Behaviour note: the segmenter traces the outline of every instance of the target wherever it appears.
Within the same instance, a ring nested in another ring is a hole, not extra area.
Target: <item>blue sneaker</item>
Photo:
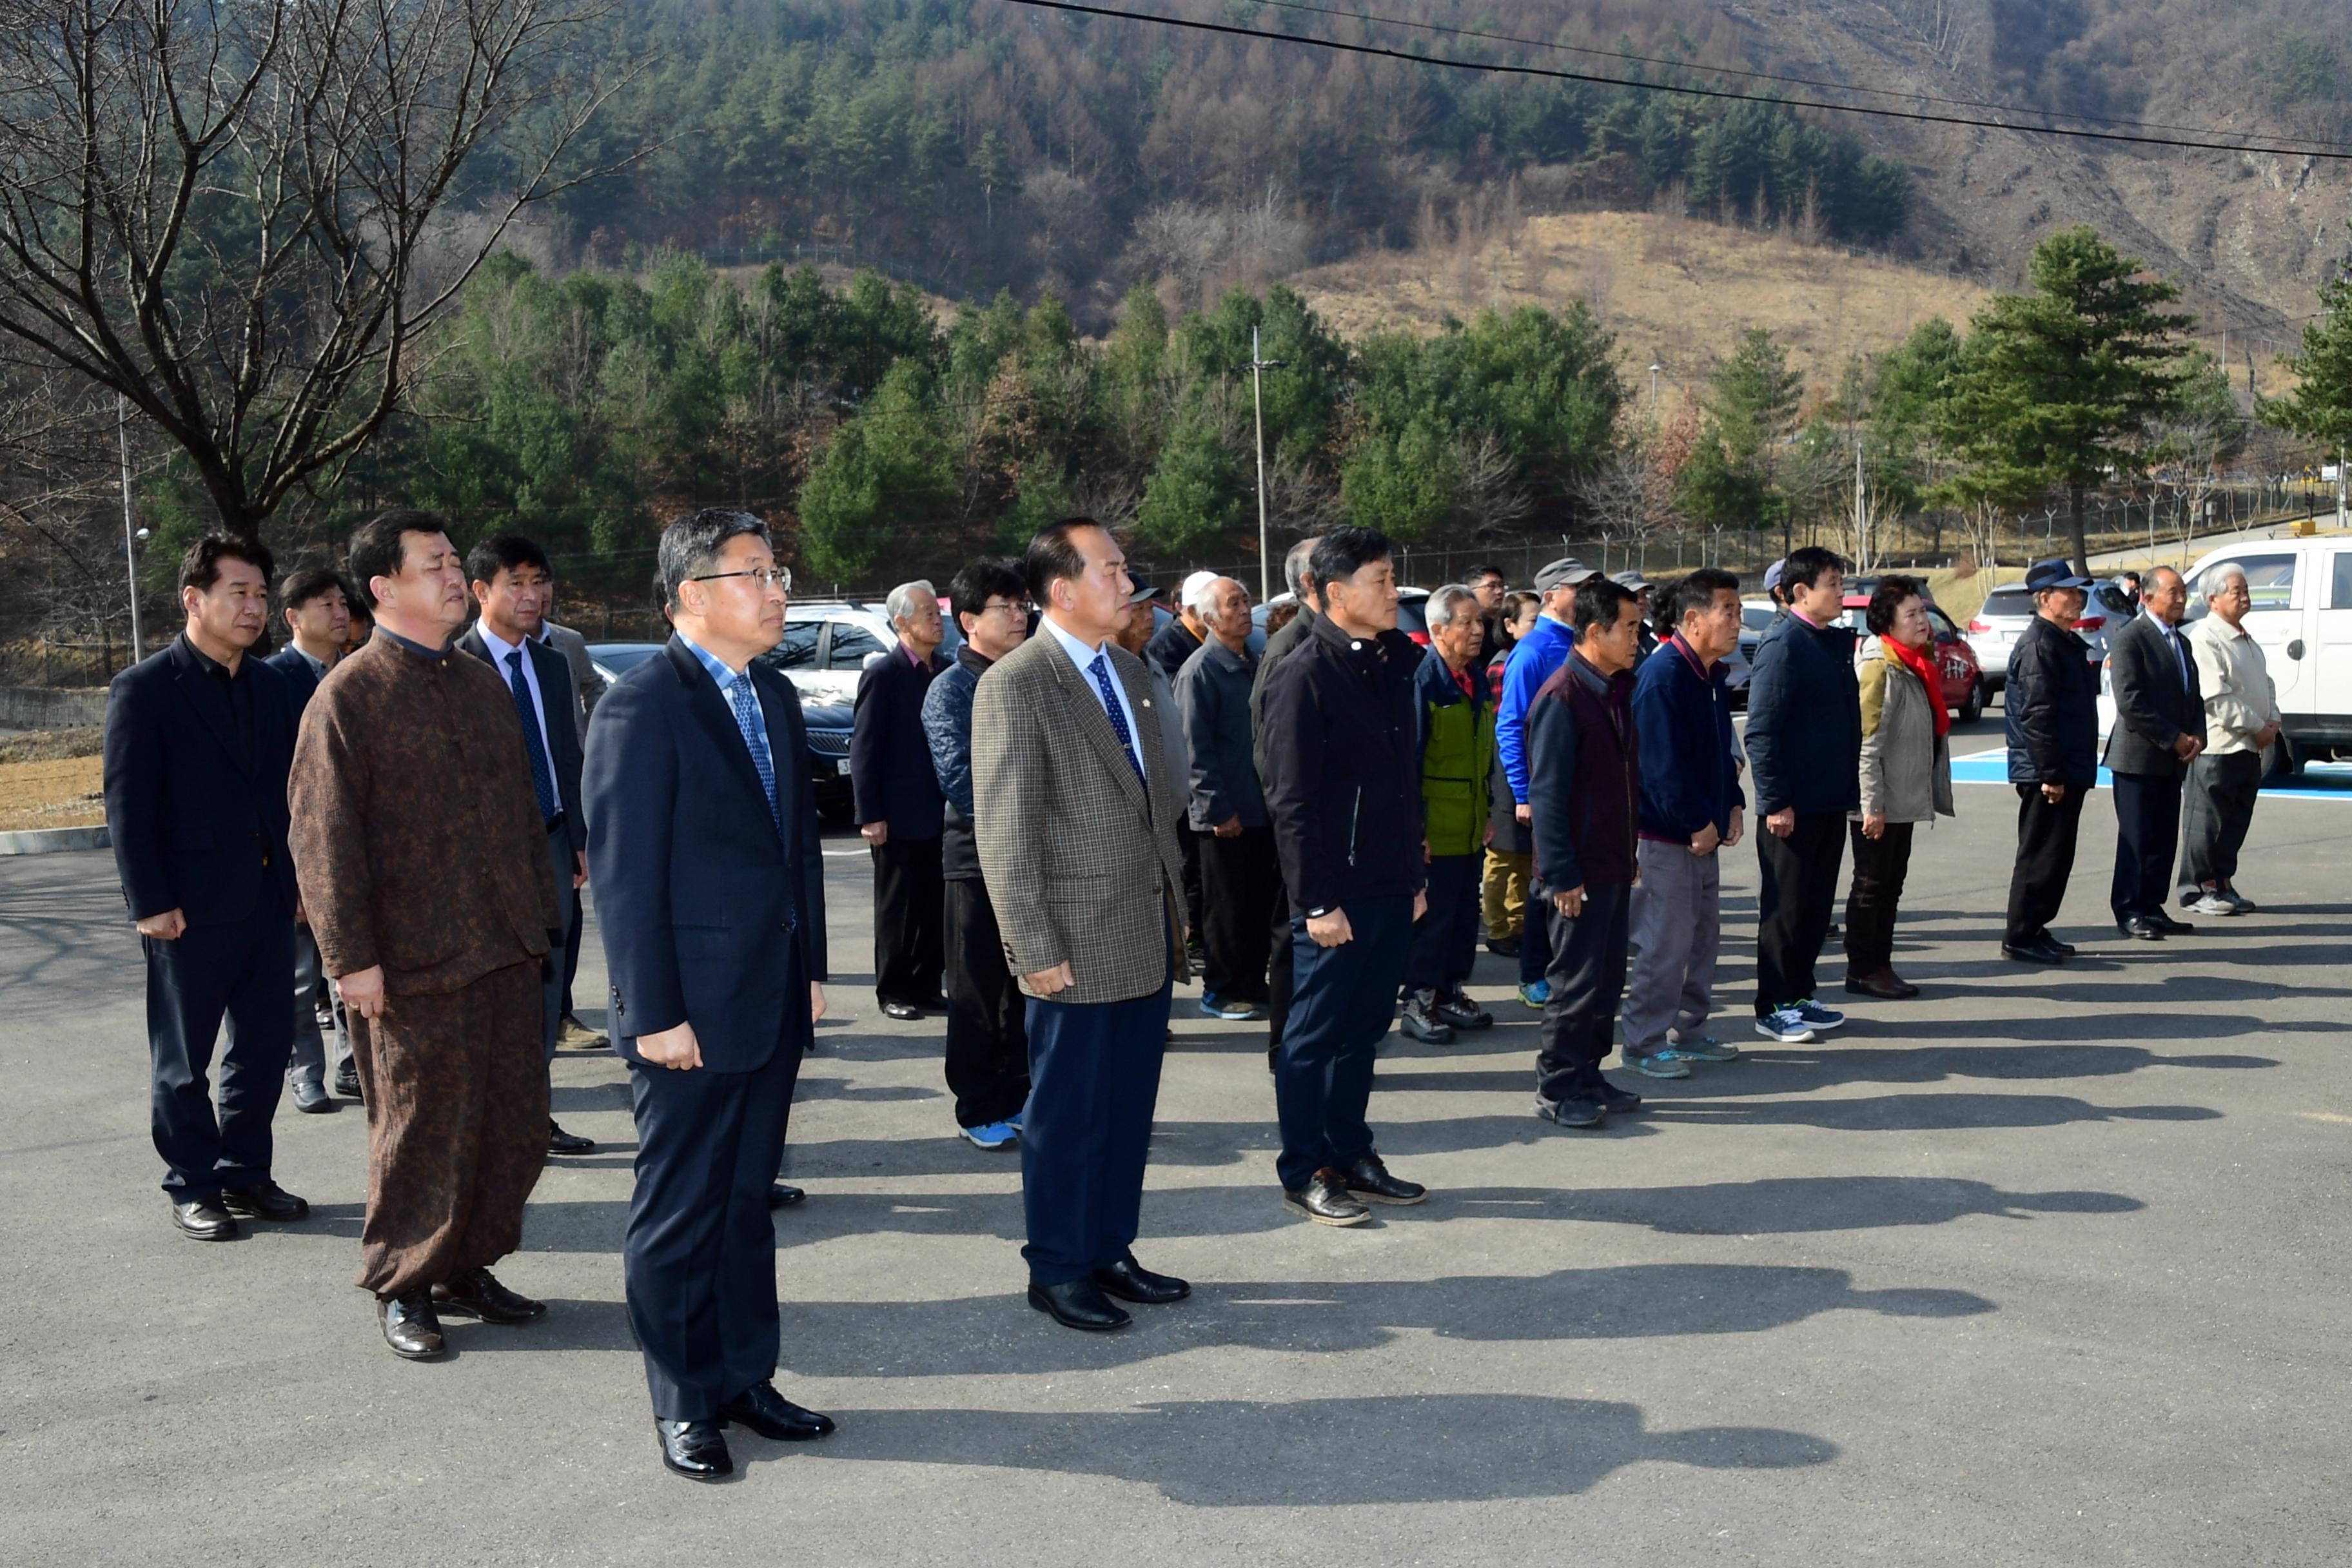
[[[1693,1060],[1716,1063],[1736,1060],[1739,1055],[1738,1047],[1727,1044],[1710,1035],[1700,1034],[1683,1036],[1674,1040],[1675,1048],[1683,1056]]]
[[[1222,999],[1204,992],[1198,1005],[1203,1015],[1223,1021],[1262,1021],[1267,1017],[1265,1011],[1253,1004],[1233,999]]]
[[[1625,1069],[1652,1079],[1685,1079],[1690,1077],[1690,1068],[1683,1053],[1670,1047],[1652,1053],[1642,1054],[1622,1052],[1622,1064]]]
[[[1792,1007],[1813,1030],[1825,1032],[1843,1026],[1847,1021],[1845,1014],[1821,1005],[1814,999],[1808,997],[1792,1004]]]
[[[1765,1037],[1784,1044],[1814,1043],[1818,1037],[1801,1012],[1795,1006],[1785,1006],[1757,1016],[1755,1023],[1756,1032]]]
[[[998,1121],[959,1130],[961,1136],[979,1148],[988,1151],[1001,1150],[1017,1142],[1019,1129],[1009,1121]]]
[[[1550,989],[1548,979],[1520,984],[1517,988],[1517,994],[1522,1003],[1531,1008],[1539,1009],[1547,1005],[1550,997]]]
[[[1024,1130],[1025,1104],[1023,1110],[1004,1119],[1003,1124],[1010,1127],[1017,1133]]]

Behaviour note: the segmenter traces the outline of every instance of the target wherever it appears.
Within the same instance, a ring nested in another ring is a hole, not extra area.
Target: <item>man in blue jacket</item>
[[[734,1468],[721,1427],[731,1423],[774,1441],[823,1437],[835,1423],[782,1398],[772,1383],[781,1347],[771,1188],[780,1163],[799,1066],[824,1003],[824,879],[814,800],[800,766],[806,738],[795,688],[756,658],[782,639],[789,584],[756,517],[711,508],[670,523],[658,542],[658,580],[676,637],[607,689],[589,735],[583,779],[590,865],[608,963],[612,1034],[628,1065],[639,1146],[623,1258],[628,1316],[644,1359],[664,1465],[688,1479],[715,1481]]]
[[[1690,1062],[1732,1060],[1738,1049],[1706,1035],[1720,933],[1721,849],[1738,844],[1744,832],[1725,658],[1736,647],[1742,625],[1738,577],[1726,570],[1701,567],[1668,590],[1664,600],[1671,634],[1640,666],[1633,704],[1643,750],[1640,806],[1639,879],[1631,899],[1633,940],[1638,951],[1622,1011],[1624,1066],[1658,1079],[1688,1077]]]
[[[1537,1114],[1565,1128],[1595,1127],[1609,1114],[1638,1110],[1641,1098],[1607,1082],[1599,1068],[1611,1048],[1626,971],[1631,894],[1635,877],[1640,767],[1638,730],[1631,702],[1642,622],[1636,594],[1623,584],[1597,577],[1580,584],[1574,596],[1575,647],[1530,705],[1528,726],[1535,870],[1529,896],[1550,906],[1552,950],[1538,1074]]]
[[[2084,609],[2090,582],[2060,559],[2033,564],[2025,577],[2038,611],[2011,650],[2004,695],[2009,776],[2020,797],[2019,844],[2000,951],[2012,960],[2046,964],[2063,963],[2075,950],[2050,935],[2047,922],[2057,915],[2074,859],[2080,815],[2097,777],[2097,675],[2082,640],[2072,629]]]
[[[1747,743],[1760,829],[1756,1031],[1782,1043],[1805,1043],[1844,1024],[1844,1015],[1816,1001],[1815,968],[1832,915],[1850,813],[1860,806],[1861,699],[1853,662],[1855,633],[1843,623],[1843,564],[1832,551],[1810,545],[1793,552],[1783,563],[1780,584],[1789,612],[1766,633],[1756,653],[1750,686]]]
[[[1510,650],[1496,710],[1496,753],[1514,800],[1517,821],[1523,826],[1530,822],[1528,772],[1525,758],[1527,713],[1536,693],[1565,660],[1575,637],[1570,623],[1575,588],[1599,574],[1571,557],[1546,563],[1536,574],[1535,584],[1543,604],[1533,630]],[[1527,1006],[1542,1008],[1549,994],[1545,973],[1550,957],[1547,907],[1539,900],[1529,899],[1528,929],[1521,935],[1519,995]]]
[[[189,1237],[214,1242],[238,1236],[238,1215],[288,1222],[307,1216],[308,1205],[272,1179],[272,1124],[293,1042],[287,986],[294,967],[295,880],[289,848],[288,784],[296,735],[293,706],[282,673],[247,655],[266,625],[272,557],[258,542],[212,534],[188,549],[178,575],[186,627],[163,649],[113,678],[105,715],[102,768],[108,825],[125,901],[144,949],[152,1069],[151,1125],[175,1225]],[[228,1039],[220,1056],[217,1109],[208,1075],[225,1017]]]
[[[341,658],[351,625],[348,602],[341,577],[330,567],[313,566],[296,572],[284,585],[280,608],[291,641],[266,662],[285,676],[296,726],[320,682]],[[326,1023],[333,1023],[334,1091],[356,1099],[359,1088],[348,1036],[329,995],[329,1014],[322,1020],[318,1006],[324,985],[318,943],[298,907],[292,1021],[295,1038],[288,1072],[288,1087],[298,1110],[313,1114],[334,1111],[338,1103],[328,1092]]]

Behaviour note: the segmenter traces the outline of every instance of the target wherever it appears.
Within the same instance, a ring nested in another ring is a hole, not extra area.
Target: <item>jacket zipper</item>
[[[1351,806],[1350,827],[1348,858],[1348,864],[1351,868],[1357,866],[1357,840],[1360,819],[1362,789],[1360,785],[1356,788]]]

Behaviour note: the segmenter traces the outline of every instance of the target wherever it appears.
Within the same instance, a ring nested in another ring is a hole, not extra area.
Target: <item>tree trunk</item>
[[[2079,482],[2069,486],[2070,538],[2072,545],[2074,568],[2077,574],[2087,577],[2091,574],[2087,558],[2087,547],[2085,531],[2085,487]]]

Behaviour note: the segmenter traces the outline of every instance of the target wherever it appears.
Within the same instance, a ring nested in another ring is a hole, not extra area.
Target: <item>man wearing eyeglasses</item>
[[[914,580],[891,589],[885,606],[899,639],[897,648],[871,659],[858,679],[849,757],[856,820],[870,849],[875,873],[875,975],[877,998],[887,1016],[907,1022],[940,1008],[943,960],[941,923],[943,802],[923,726],[922,707],[929,686],[943,668],[936,654],[944,636],[940,605],[930,583]]]
[[[774,1441],[823,1437],[834,1423],[783,1398],[772,1384],[781,1344],[770,1190],[781,1160],[799,1066],[824,1005],[825,946],[822,866],[814,799],[800,769],[806,736],[795,688],[755,659],[782,640],[790,578],[775,563],[764,524],[750,514],[709,508],[671,523],[658,543],[658,580],[676,634],[659,657],[643,661],[606,690],[588,740],[583,783],[590,867],[608,964],[612,1033],[629,1065],[639,1150],[623,1259],[629,1317],[645,1360],[663,1463],[689,1479],[716,1480],[734,1469],[722,1428],[730,1423]]]

